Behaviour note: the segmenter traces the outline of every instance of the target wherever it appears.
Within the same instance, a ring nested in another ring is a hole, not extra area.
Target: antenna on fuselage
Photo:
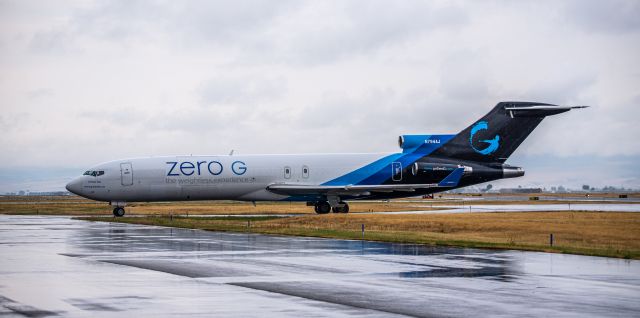
[[[229,156],[232,156],[234,152],[234,149],[232,149],[229,154]]]

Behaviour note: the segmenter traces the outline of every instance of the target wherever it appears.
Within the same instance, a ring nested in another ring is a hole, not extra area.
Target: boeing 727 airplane
[[[545,117],[588,106],[565,106],[528,102],[500,102],[486,115],[456,135],[401,135],[398,141],[402,151],[397,153],[337,154],[235,155],[155,157],[117,160],[97,165],[66,185],[70,192],[94,200],[109,202],[115,216],[124,216],[127,202],[206,200],[279,201],[303,201],[314,207],[317,214],[349,212],[348,200],[390,199],[435,193],[504,178],[519,177],[525,175],[522,168],[505,164],[506,160]]]

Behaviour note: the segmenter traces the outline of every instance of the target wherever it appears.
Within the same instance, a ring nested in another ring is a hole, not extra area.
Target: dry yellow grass
[[[343,215],[313,216],[272,220],[261,223],[261,226],[274,228],[289,227],[333,229],[360,231],[361,225],[365,223],[366,231],[394,233],[406,232],[426,238],[447,240],[480,241],[493,243],[548,246],[550,233],[554,234],[555,246],[570,246],[576,248],[626,250],[640,251],[640,213],[629,213],[615,212],[611,213],[587,212],[520,212],[518,213],[486,213],[452,214],[394,215]]]
[[[315,214],[313,207],[308,206],[303,202],[285,202],[269,203],[259,202],[255,207],[251,203],[241,202],[226,202],[221,202],[183,203],[159,204],[149,203],[143,204],[139,204],[128,207],[128,213],[137,214],[178,214],[182,215],[191,214],[236,214],[240,215],[245,214]],[[432,209],[423,207],[417,208],[416,204],[407,202],[350,202],[350,210],[352,213],[365,212],[399,211],[428,210]]]

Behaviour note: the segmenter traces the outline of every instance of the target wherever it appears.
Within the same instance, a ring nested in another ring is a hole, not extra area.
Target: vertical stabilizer
[[[499,102],[490,112],[454,137],[430,155],[481,162],[492,162],[503,163],[530,134],[546,116],[562,113],[575,108],[583,108],[587,106],[561,106],[543,103],[525,102]]]

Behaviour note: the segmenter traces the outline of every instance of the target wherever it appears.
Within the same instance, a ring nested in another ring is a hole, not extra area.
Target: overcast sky
[[[0,1],[0,192],[23,189],[38,190],[63,189],[64,181],[97,163],[122,158],[158,155],[243,153],[372,152],[397,151],[397,135],[413,133],[457,133],[505,99],[594,106],[546,119],[507,162],[527,168],[527,176],[503,185],[579,185],[640,187],[640,1],[144,1]]]

